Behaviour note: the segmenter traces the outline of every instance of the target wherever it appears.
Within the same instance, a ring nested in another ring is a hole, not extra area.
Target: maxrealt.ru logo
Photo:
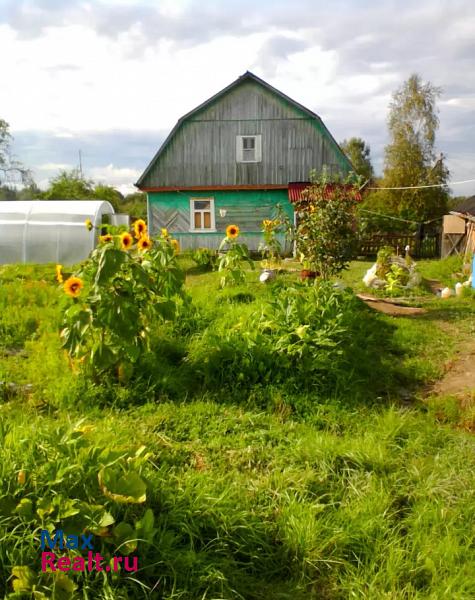
[[[126,572],[134,572],[138,570],[138,556],[113,556],[109,562],[98,552],[94,552],[93,543],[93,534],[67,535],[61,530],[55,530],[51,536],[47,530],[41,530],[40,545],[41,551],[41,571],[46,572],[60,571],[64,572],[73,571],[77,572],[92,571],[118,572],[122,566]],[[73,550],[83,552],[87,551],[87,556],[76,555],[72,557],[56,554],[54,551]],[[45,551],[48,547],[52,551]]]

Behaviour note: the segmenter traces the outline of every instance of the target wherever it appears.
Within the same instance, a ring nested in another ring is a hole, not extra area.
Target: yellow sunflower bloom
[[[127,232],[125,232],[120,235],[121,247],[122,249],[127,250],[133,245],[133,238],[131,234]]]
[[[164,238],[168,238],[169,236],[169,234],[167,228],[161,228],[161,236]]]
[[[63,283],[64,279],[63,281],[62,269],[63,267],[61,266],[63,265],[57,264],[55,269],[56,273],[56,279],[58,282],[59,283]]]
[[[178,240],[174,239],[173,238],[170,242],[174,250],[174,253],[177,254],[180,252],[180,245]]]
[[[85,225],[89,232],[90,231],[93,229],[93,225],[91,220],[89,218],[85,220]]]
[[[136,239],[139,239],[145,236],[147,232],[147,226],[144,220],[140,219],[139,219],[135,221],[133,225]]]
[[[271,230],[273,226],[273,221],[268,219],[264,219],[266,220],[263,220],[262,225],[264,230],[267,231]]]
[[[152,246],[152,242],[149,237],[145,236],[143,236],[138,240],[137,245],[138,249],[143,252],[149,250]]]
[[[106,234],[99,237],[101,243],[108,243],[112,241],[113,241],[113,236],[110,234]]]
[[[66,294],[74,298],[78,297],[81,291],[84,286],[83,282],[80,278],[76,277],[69,277],[64,283],[64,290]]]
[[[229,225],[226,229],[226,236],[231,239],[236,239],[239,235],[239,227],[236,225]]]

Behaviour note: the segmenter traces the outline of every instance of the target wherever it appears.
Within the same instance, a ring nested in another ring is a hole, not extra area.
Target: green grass
[[[0,597],[12,594],[12,567],[26,564],[39,573],[39,529],[65,523],[72,527],[77,515],[61,518],[58,512],[41,513],[42,502],[76,503],[81,517],[90,519],[91,505],[103,506],[116,522],[135,528],[147,509],[154,514],[153,534],[138,542],[139,574],[75,575],[76,591],[60,591],[61,581],[43,574],[36,583],[47,598],[130,599],[329,599],[467,599],[475,597],[475,557],[473,475],[475,461],[473,436],[459,427],[464,412],[452,397],[422,401],[426,385],[441,375],[445,362],[454,356],[458,344],[474,335],[475,311],[473,298],[442,300],[428,297],[423,301],[428,313],[416,318],[397,318],[375,315],[363,307],[356,317],[354,336],[361,348],[350,350],[359,366],[347,374],[348,384],[323,395],[312,389],[294,389],[286,383],[245,386],[231,376],[226,387],[207,390],[193,365],[186,361],[189,337],[197,345],[207,327],[222,332],[261,309],[271,290],[257,282],[258,271],[247,273],[247,286],[219,291],[216,273],[196,273],[188,263],[187,287],[200,314],[191,322],[161,329],[157,354],[146,367],[154,380],[124,387],[83,381],[69,367],[57,335],[64,298],[54,281],[54,267],[5,267],[0,274],[0,380],[20,386],[31,383],[33,391],[3,386],[0,418]],[[147,485],[145,503],[123,505],[105,495],[98,482],[99,469],[113,461],[124,472],[136,471]],[[354,262],[343,280],[357,286],[367,265]],[[113,555],[121,539],[95,536],[95,545]],[[143,445],[147,450],[137,458],[134,453]],[[431,273],[437,273],[437,264],[430,262]],[[439,273],[449,268],[440,261]]]

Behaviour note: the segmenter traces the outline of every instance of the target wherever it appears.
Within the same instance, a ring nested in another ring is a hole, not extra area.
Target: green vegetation
[[[67,294],[72,297],[72,303],[65,313],[61,337],[71,359],[79,362],[75,365],[92,374],[128,380],[146,352],[151,352],[153,329],[162,321],[176,320],[189,302],[183,289],[184,273],[178,266],[173,242],[167,234],[153,241],[148,238],[144,221],[136,221],[135,226],[137,239],[135,245],[132,235],[126,231],[116,236],[106,235],[75,275],[64,282],[64,288]]]
[[[435,220],[447,213],[449,197],[447,186],[449,173],[443,154],[436,155],[436,135],[439,124],[437,101],[441,94],[441,89],[428,82],[424,82],[418,74],[412,74],[393,94],[388,113],[388,129],[389,143],[385,148],[384,169],[382,178],[377,182],[382,189],[369,193],[361,207],[365,233],[378,232],[400,232],[415,231],[418,223],[426,222],[426,228],[434,227]],[[405,188],[412,186],[416,189],[393,190],[384,188]]]
[[[146,218],[146,194],[139,192],[132,193],[124,197],[120,192],[111,186],[103,183],[97,183],[90,179],[86,178],[79,169],[73,169],[69,171],[62,171],[55,177],[50,180],[48,188],[45,191],[37,193],[32,197],[48,200],[70,200],[74,199],[79,200],[83,199],[85,200],[96,199],[110,202],[116,212],[121,212],[130,214],[134,218]]]
[[[370,153],[370,146],[361,138],[353,137],[340,143],[340,147],[352,163],[356,174],[361,176],[365,182],[374,178],[374,170],[371,162]]]
[[[359,190],[359,179],[355,180],[352,173],[343,184],[324,173],[319,177],[313,171],[310,175],[311,184],[302,194],[301,198],[295,202],[295,209],[299,215],[294,234],[297,250],[304,267],[316,272],[324,279],[335,276],[347,267],[351,259],[353,247],[355,243],[356,219],[356,211],[357,203],[361,198]]]
[[[475,594],[474,532],[470,525],[475,509],[473,494],[474,438],[458,426],[467,416],[453,398],[421,401],[426,385],[440,376],[460,343],[474,335],[475,310],[472,297],[440,300],[427,295],[419,299],[428,312],[415,318],[393,318],[374,313],[347,291],[298,283],[295,273],[281,274],[275,284],[260,285],[255,271],[245,271],[243,284],[219,290],[220,272],[197,272],[190,257],[179,257],[192,301],[177,320],[157,320],[150,330],[150,347],[126,383],[111,377],[92,378],[78,365],[71,369],[59,335],[64,312],[71,302],[55,279],[55,266],[13,266],[0,268],[0,547],[0,596],[13,598],[156,599],[221,599],[472,598]],[[115,555],[138,556],[138,573],[40,573],[40,529],[94,533],[94,549],[108,560]],[[424,276],[445,278],[446,262],[424,262],[419,265]],[[342,279],[357,286],[369,264],[353,263]]]

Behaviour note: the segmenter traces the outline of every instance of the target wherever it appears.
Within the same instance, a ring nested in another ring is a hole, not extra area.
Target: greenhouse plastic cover
[[[70,265],[84,260],[96,246],[104,214],[114,214],[114,210],[110,202],[94,200],[61,200],[53,201],[33,200],[31,201],[0,201],[0,264],[23,263],[55,263]],[[87,218],[91,221],[94,227],[90,232],[85,225]]]

